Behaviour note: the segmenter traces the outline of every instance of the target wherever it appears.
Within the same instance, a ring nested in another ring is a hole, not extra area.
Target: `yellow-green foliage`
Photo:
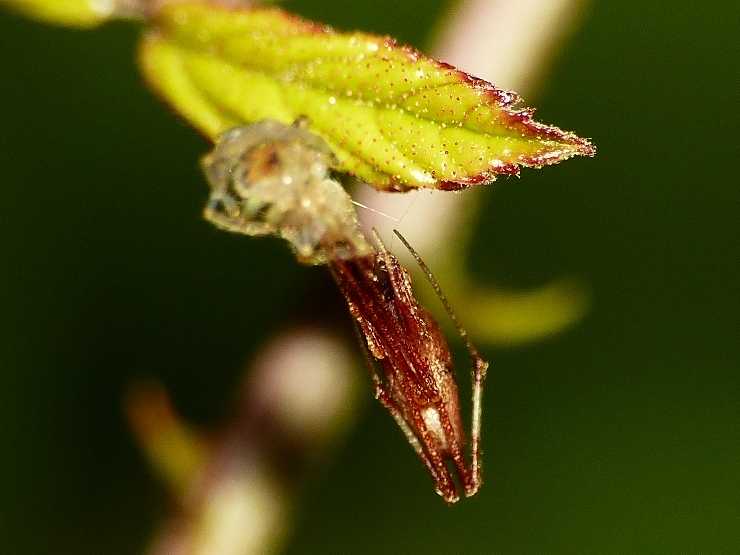
[[[300,116],[308,116],[312,131],[322,136],[337,154],[341,168],[382,189],[421,187],[457,188],[470,184],[492,181],[497,174],[515,174],[520,166],[538,167],[594,151],[590,144],[572,134],[532,121],[531,111],[514,108],[517,97],[407,48],[398,46],[390,39],[361,33],[337,34],[332,29],[302,20],[275,8],[230,9],[202,1],[166,6],[156,15],[141,48],[140,63],[150,83],[192,124],[213,139],[231,127],[268,118],[289,124]]]
[[[111,1],[101,0],[0,0],[0,4],[5,4],[32,17],[51,23],[69,26],[82,27],[90,27],[102,23],[110,14]]]

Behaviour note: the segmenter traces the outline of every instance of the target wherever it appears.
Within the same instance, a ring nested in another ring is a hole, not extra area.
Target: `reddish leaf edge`
[[[555,150],[531,156],[521,156],[516,162],[495,164],[479,174],[455,180],[441,180],[437,182],[437,189],[445,191],[459,191],[474,186],[488,185],[494,182],[498,176],[520,176],[522,167],[539,169],[545,166],[552,165],[576,156],[594,157],[598,151],[590,139],[583,138],[570,131],[566,131],[556,126],[539,122],[534,119],[536,108],[523,106],[519,106],[522,102],[521,96],[514,91],[499,88],[492,83],[472,75],[450,64],[427,55],[416,48],[406,44],[400,44],[394,37],[357,31],[353,33],[374,40],[379,40],[385,48],[400,50],[414,63],[423,57],[443,70],[451,72],[461,80],[484,94],[486,98],[502,109],[508,126],[521,129],[523,136],[533,134],[534,138],[555,141],[576,149],[566,153]],[[327,24],[307,19],[277,7],[268,7],[256,5],[238,5],[229,0],[192,0],[184,0],[179,3],[199,5],[208,4],[225,11],[242,12],[257,11],[274,14],[308,34],[321,34],[344,33]],[[385,192],[403,192],[416,189],[392,178]],[[156,22],[156,14],[152,14],[152,19]],[[166,6],[167,2],[163,2],[162,6]]]

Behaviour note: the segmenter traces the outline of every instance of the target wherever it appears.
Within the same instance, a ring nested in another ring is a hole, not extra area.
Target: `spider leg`
[[[469,487],[466,487],[466,495],[471,496],[475,494],[482,484],[481,451],[481,430],[482,408],[482,399],[483,389],[488,367],[488,362],[479,357],[473,360],[472,381],[472,413],[471,436],[472,482]]]
[[[239,202],[227,193],[220,191],[213,191],[210,196],[206,205],[203,211],[204,218],[209,221],[217,227],[228,232],[240,233],[255,236],[259,236],[271,234],[275,232],[274,225],[261,221],[245,219],[241,214]]]
[[[398,230],[393,230],[395,234],[404,245],[413,257],[425,275],[457,330],[465,345],[472,363],[472,411],[471,434],[471,462],[472,470],[469,483],[465,485],[465,494],[469,497],[475,494],[482,484],[481,444],[482,396],[489,363],[483,359],[478,350],[470,339],[467,331],[461,324],[436,278],[421,257]]]

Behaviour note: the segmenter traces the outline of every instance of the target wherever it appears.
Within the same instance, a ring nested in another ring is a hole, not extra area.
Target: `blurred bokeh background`
[[[478,496],[449,509],[434,494],[428,477],[366,385],[366,402],[348,434],[320,464],[301,494],[288,553],[731,553],[740,545],[740,344],[738,340],[738,292],[737,151],[737,6],[733,1],[665,3],[592,1],[578,30],[562,48],[534,100],[541,118],[594,138],[599,156],[500,181],[486,193],[468,264],[478,280],[527,289],[561,275],[577,276],[591,288],[591,312],[573,328],[543,341],[514,348],[482,346],[493,364],[485,404],[486,485]],[[138,28],[118,23],[86,33],[43,26],[0,11],[0,338],[0,553],[140,553],[170,511],[172,501],[132,439],[121,404],[131,382],[154,377],[164,383],[187,421],[211,430],[228,418],[246,364],[265,340],[296,318],[316,325],[343,321],[340,301],[323,270],[298,267],[286,247],[275,240],[251,240],[218,232],[199,217],[206,191],[196,160],[209,146],[163,107],[140,81],[133,54]],[[424,49],[454,8],[454,2],[427,0],[355,2],[296,0],[285,4],[299,13],[340,27],[386,33]]]

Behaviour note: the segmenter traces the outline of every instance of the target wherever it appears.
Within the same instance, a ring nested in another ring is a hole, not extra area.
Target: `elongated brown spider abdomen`
[[[460,411],[458,390],[452,370],[452,359],[447,342],[434,318],[415,298],[408,273],[391,253],[382,248],[377,254],[348,260],[335,260],[330,263],[332,273],[365,340],[370,358],[381,371],[373,371],[377,397],[390,412],[431,474],[438,493],[450,504],[460,499],[460,487],[466,496],[474,495],[480,484],[477,459],[475,464],[469,465],[463,453],[465,441]],[[457,483],[450,469],[456,470]]]

